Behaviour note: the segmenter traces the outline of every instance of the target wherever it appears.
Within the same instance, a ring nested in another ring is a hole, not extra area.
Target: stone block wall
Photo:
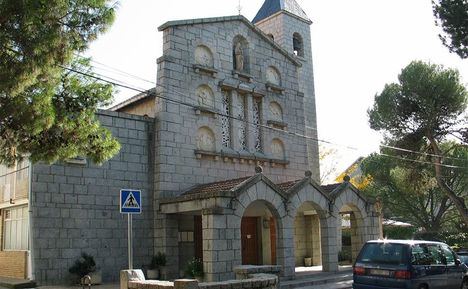
[[[238,111],[237,94],[243,93],[247,100],[248,121],[252,122],[253,90],[263,90],[266,95],[262,97],[263,125],[272,117],[269,107],[270,102],[275,101],[282,105],[284,122],[288,124],[287,130],[300,134],[305,134],[303,98],[299,90],[297,66],[249,26],[236,17],[232,20],[204,23],[197,22],[176,26],[164,27],[164,54],[158,61],[158,85],[162,87],[162,96],[193,105],[198,105],[197,88],[202,85],[208,86],[214,93],[214,110],[222,111],[222,93],[225,88],[220,82],[234,84],[232,91],[232,109]],[[157,127],[158,141],[156,145],[155,191],[162,196],[172,196],[194,185],[252,175],[257,164],[254,153],[252,134],[253,128],[249,125],[247,134],[249,151],[252,160],[243,160],[240,156],[241,150],[235,142],[230,150],[223,148],[221,118],[208,112],[197,112],[194,108],[167,101],[162,101],[156,114],[158,121]],[[307,161],[303,156],[308,154],[305,139],[292,136],[287,133],[277,132],[264,128],[263,132],[264,156],[267,160],[272,156],[271,141],[275,138],[280,138],[285,147],[287,165],[272,164],[268,161],[261,162],[264,167],[264,173],[275,182],[301,178],[307,167]],[[233,70],[232,48],[234,39],[239,35],[245,38],[249,46],[250,68],[249,73],[253,82],[243,81],[241,85]],[[215,152],[219,153],[218,157],[208,156],[197,157],[197,130],[202,127],[208,127],[215,135]],[[215,74],[203,73],[194,69],[196,48],[200,45],[209,48],[213,54]],[[283,94],[266,90],[266,69],[270,66],[274,66],[281,72]],[[239,122],[232,119],[232,141],[237,141]],[[238,87],[243,85],[247,87],[245,92]],[[221,152],[229,153],[230,157],[225,157]]]
[[[53,165],[35,164],[32,169],[32,229],[33,271],[35,280],[42,284],[68,283],[70,279],[68,270],[83,251],[91,254],[102,271],[104,282],[117,281],[119,271],[127,267],[127,221],[125,216],[119,212],[119,193],[121,189],[140,189],[142,193],[142,214],[133,217],[134,236],[134,267],[140,267],[150,263],[153,252],[153,210],[152,175],[151,148],[154,120],[128,114],[105,111],[99,111],[98,116],[101,123],[111,131],[121,144],[121,151],[110,160],[101,165],[94,164],[89,161],[84,165],[65,163],[58,163]]]
[[[303,66],[298,69],[299,81],[299,91],[304,94],[304,113],[306,128],[306,134],[313,139],[307,139],[308,159],[309,170],[312,172],[313,179],[319,182],[320,178],[318,150],[318,142],[314,140],[318,138],[316,109],[314,79],[311,36],[310,23],[300,20],[285,13],[281,13],[256,23],[256,26],[266,33],[274,35],[274,40],[284,49],[293,53],[293,36],[296,32],[301,36],[302,40],[304,56],[297,56]]]

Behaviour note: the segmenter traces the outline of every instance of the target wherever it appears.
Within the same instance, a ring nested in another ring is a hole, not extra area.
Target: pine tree
[[[98,107],[108,104],[112,97],[112,86],[98,83],[89,77],[70,72],[63,68],[70,66],[90,72],[88,60],[77,59],[76,55],[86,50],[90,42],[107,29],[113,21],[115,5],[105,0],[2,0],[0,4],[0,163],[11,165],[18,160],[28,156],[32,161],[44,160],[50,162],[81,156],[85,156],[99,163],[109,158],[119,150],[119,145],[107,129],[103,128],[94,116]]]

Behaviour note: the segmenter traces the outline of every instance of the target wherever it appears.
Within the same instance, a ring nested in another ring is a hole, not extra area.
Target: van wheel
[[[468,289],[468,279],[464,279],[463,283],[462,284],[461,289]]]

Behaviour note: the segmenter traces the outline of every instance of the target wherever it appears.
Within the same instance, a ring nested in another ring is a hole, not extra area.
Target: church
[[[283,279],[294,279],[296,267],[304,266],[305,259],[327,272],[337,272],[343,217],[350,221],[352,259],[356,256],[365,241],[379,238],[381,234],[379,205],[364,196],[345,179],[342,183],[324,186],[319,185],[319,158],[310,26],[312,22],[295,0],[266,0],[252,22],[242,16],[233,16],[172,21],[162,24],[158,29],[163,32],[163,54],[158,60],[156,88],[135,96],[111,108],[97,113],[102,125],[110,129],[122,146],[120,153],[100,167],[85,159],[75,159],[52,165],[27,163],[0,178],[1,247],[0,252],[0,275],[34,279],[41,284],[58,284],[70,279],[68,269],[83,252],[93,255],[105,281],[117,281],[119,271],[127,266],[126,218],[119,211],[119,190],[124,189],[139,189],[142,195],[142,214],[134,217],[134,264],[139,268],[149,264],[153,255],[159,252],[166,254],[165,279],[182,278],[188,262],[194,258],[202,260],[205,282],[235,279],[234,269],[241,265],[278,265]]]

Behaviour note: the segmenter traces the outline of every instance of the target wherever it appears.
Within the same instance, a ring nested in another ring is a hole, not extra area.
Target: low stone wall
[[[188,279],[178,279],[173,282],[154,280],[145,280],[144,273],[140,270],[123,270],[120,274],[120,289],[241,289],[245,288],[254,289],[275,289],[279,288],[279,281],[278,276],[270,274],[258,273],[249,275],[246,279],[217,282],[200,283],[196,280]]]

